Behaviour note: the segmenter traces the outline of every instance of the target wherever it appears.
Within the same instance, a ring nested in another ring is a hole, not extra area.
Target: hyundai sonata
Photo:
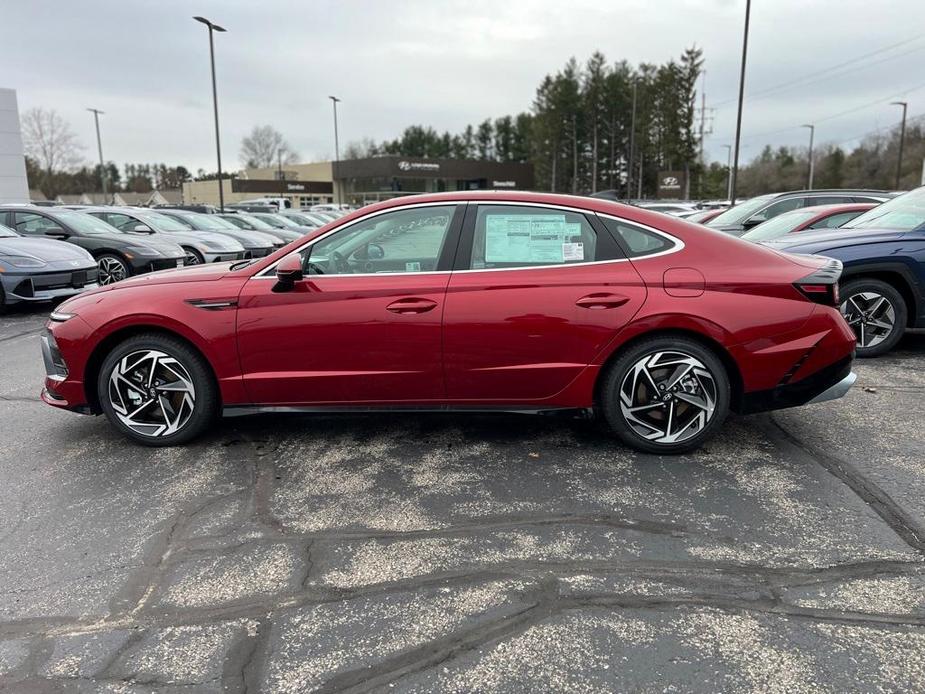
[[[624,442],[645,452],[672,453],[692,449],[717,431],[730,409],[746,413],[841,397],[853,381],[854,335],[838,311],[837,283],[842,266],[837,260],[785,254],[661,214],[602,200],[545,194],[460,192],[398,199],[363,208],[265,258],[159,272],[81,295],[62,304],[51,316],[43,345],[47,376],[42,397],[48,404],[85,413],[104,413],[123,434],[147,445],[180,444],[203,431],[216,414],[380,409],[599,413]]]

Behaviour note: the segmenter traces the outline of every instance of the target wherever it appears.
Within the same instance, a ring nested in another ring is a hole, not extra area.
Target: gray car
[[[264,234],[275,237],[285,244],[297,240],[304,235],[294,230],[275,228],[263,221],[247,213],[236,212],[234,213],[224,213],[217,215],[221,218],[233,224],[241,229],[253,231],[258,231]]]
[[[8,307],[16,304],[49,301],[66,298],[98,285],[97,262],[90,253],[75,245],[51,239],[27,238],[21,236],[8,227],[0,225],[0,314]]]
[[[193,231],[183,224],[167,216],[145,209],[110,207],[95,207],[84,211],[103,220],[123,232],[145,236],[157,235],[180,245],[186,254],[185,265],[239,260],[245,257],[245,250],[239,241],[222,234],[200,231]]]
[[[220,233],[237,240],[245,248],[245,256],[249,258],[259,258],[268,255],[283,245],[279,240],[256,231],[245,231],[222,219],[217,214],[204,214],[173,209],[161,209],[157,212],[178,221],[193,230]]]

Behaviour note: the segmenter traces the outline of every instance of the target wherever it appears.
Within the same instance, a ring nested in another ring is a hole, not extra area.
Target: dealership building
[[[225,204],[261,197],[284,197],[290,199],[294,208],[332,202],[360,205],[400,196],[433,192],[500,189],[505,190],[531,190],[534,185],[533,166],[529,164],[477,160],[427,159],[396,156],[381,156],[368,158],[306,164],[285,165],[281,170],[276,168],[243,170],[235,178],[222,180]],[[183,185],[183,197],[186,204],[219,204],[218,180],[189,182]]]

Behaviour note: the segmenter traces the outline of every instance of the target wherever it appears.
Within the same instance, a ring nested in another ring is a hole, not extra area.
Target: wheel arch
[[[730,407],[733,411],[738,410],[744,390],[743,379],[737,363],[731,355],[716,338],[689,327],[683,328],[657,327],[636,334],[632,337],[620,343],[611,351],[599,369],[594,386],[594,401],[596,406],[600,401],[600,390],[613,363],[626,351],[642,341],[654,338],[667,337],[681,337],[693,340],[712,352],[719,358],[727,373],[730,383]]]
[[[200,355],[205,363],[216,390],[217,397],[221,400],[221,388],[213,366],[207,356],[196,342],[179,332],[161,325],[149,324],[134,324],[116,329],[108,334],[96,344],[88,358],[84,368],[83,382],[86,400],[93,412],[98,413],[102,411],[100,405],[96,385],[102,364],[108,354],[120,343],[133,337],[144,334],[153,334],[160,335],[181,341]]]
[[[900,293],[907,305],[907,327],[915,327],[921,310],[919,294],[914,288],[916,284],[908,267],[902,263],[875,263],[877,264],[854,265],[846,265],[840,280],[841,285],[851,281],[865,279],[874,279],[882,281],[892,286]]]

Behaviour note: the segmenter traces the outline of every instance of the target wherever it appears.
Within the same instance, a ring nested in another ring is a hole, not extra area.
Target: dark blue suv
[[[887,201],[857,217],[838,229],[814,233],[792,234],[777,240],[765,242],[768,247],[794,253],[823,255],[840,260],[845,267],[840,281],[841,311],[858,338],[857,354],[861,357],[878,356],[890,350],[898,341],[907,328],[925,328],[925,185]]]

